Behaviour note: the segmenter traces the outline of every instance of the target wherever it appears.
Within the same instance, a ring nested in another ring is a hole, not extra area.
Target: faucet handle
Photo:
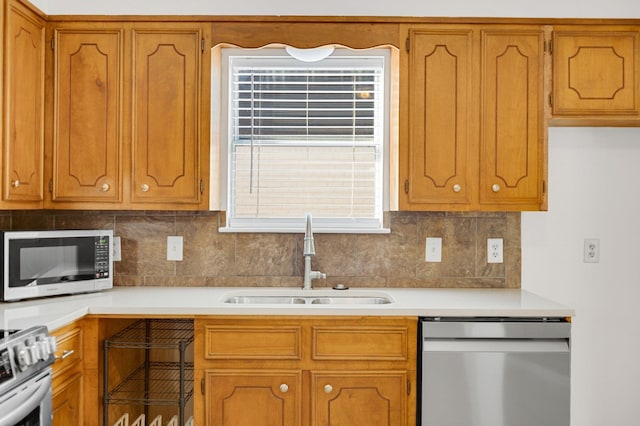
[[[313,279],[326,279],[326,274],[319,271],[311,271],[310,274],[310,278]]]

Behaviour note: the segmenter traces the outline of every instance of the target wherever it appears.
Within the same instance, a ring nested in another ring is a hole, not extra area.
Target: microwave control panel
[[[109,236],[102,236],[96,237],[95,246],[95,274],[96,278],[105,278],[109,277],[110,271],[110,266],[109,262],[110,256],[110,251]]]

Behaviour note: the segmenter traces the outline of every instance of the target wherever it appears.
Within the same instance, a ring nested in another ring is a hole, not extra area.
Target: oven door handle
[[[0,424],[14,424],[23,419],[30,413],[38,407],[51,391],[51,373],[49,368],[43,376],[39,378],[35,377],[30,379],[26,382],[8,391],[6,395],[0,399],[0,413],[5,413],[0,415]]]

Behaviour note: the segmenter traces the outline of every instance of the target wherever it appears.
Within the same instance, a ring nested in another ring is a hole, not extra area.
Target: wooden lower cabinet
[[[57,343],[56,360],[52,367],[53,372],[52,385],[53,426],[60,426],[81,425],[83,418],[83,394],[82,390],[83,378],[83,330],[81,320],[52,333],[56,338]]]
[[[416,425],[416,318],[392,317],[317,317],[297,319],[289,317],[266,317],[262,319],[243,317],[203,317],[195,320],[195,379],[200,388],[195,397],[195,417],[203,417],[205,426],[252,426],[399,426]]]
[[[83,417],[82,408],[82,373],[76,373],[59,384],[56,388],[52,399],[53,425],[58,426],[81,425]]]
[[[205,377],[205,393],[207,397],[206,411],[205,416],[207,425],[234,426],[255,425],[292,426],[300,424],[301,412],[301,372],[296,370],[288,371],[224,370],[207,371]]]
[[[84,318],[50,332],[57,340],[56,360],[52,366],[52,396],[53,426],[98,426],[100,419],[99,413],[101,402],[98,397],[98,365],[99,359],[98,332],[98,320],[94,318]]]
[[[312,426],[396,426],[407,425],[407,371],[350,371],[348,372],[312,372],[312,384],[311,388],[312,406]]]

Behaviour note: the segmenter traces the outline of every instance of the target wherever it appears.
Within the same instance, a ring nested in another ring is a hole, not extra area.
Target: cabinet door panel
[[[291,371],[259,370],[205,370],[205,394],[207,399],[205,403],[205,424],[209,426],[242,426],[253,425],[276,426],[296,426],[300,424],[301,414],[301,371]]]
[[[410,204],[439,203],[468,203],[470,191],[468,183],[468,163],[470,130],[472,59],[472,30],[442,31],[411,30],[410,34],[411,48],[410,54],[409,117],[409,186],[405,186]]]
[[[52,197],[54,201],[121,201],[121,172],[122,140],[121,134],[122,52],[122,32],[118,30],[70,30],[58,29],[55,34],[56,41],[55,78],[55,114],[53,179]]]
[[[605,116],[618,115],[637,115],[639,111],[638,98],[638,89],[640,82],[640,56],[638,42],[638,31],[570,31],[559,30],[554,32],[553,115],[584,115],[588,116],[599,115]]]
[[[33,15],[17,3],[10,2],[7,11],[5,81],[6,90],[5,94],[4,161],[4,199],[8,201],[43,201],[44,106],[44,42],[45,26],[44,21]]]
[[[543,31],[518,32],[482,31],[482,88],[483,126],[481,141],[480,203],[526,204],[533,205],[542,203],[542,164],[544,152],[543,83]]]
[[[53,426],[62,426],[79,425],[83,423],[82,408],[82,373],[77,373],[56,387],[55,391],[52,398]]]
[[[133,145],[133,164],[134,176],[132,198],[134,202],[197,203],[200,198],[199,143],[200,31],[169,31],[165,32],[134,30],[133,98],[134,102]]]
[[[365,372],[312,372],[312,425],[317,426],[407,426],[407,398],[406,394],[407,378],[405,372],[369,371]]]

